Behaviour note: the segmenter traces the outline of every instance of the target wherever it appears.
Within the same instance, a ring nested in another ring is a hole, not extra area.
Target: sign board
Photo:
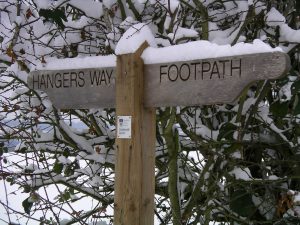
[[[96,108],[106,107],[108,108],[115,107],[115,68],[110,67],[106,68],[86,69],[60,70],[48,70],[31,72],[28,81],[29,88],[45,91],[53,103],[57,108],[64,109]]]
[[[169,63],[158,65],[145,65],[145,103],[148,107],[171,106],[182,106],[205,105],[224,103],[232,103],[240,94],[245,87],[258,80],[273,79],[277,79],[285,75],[289,68],[290,63],[287,54],[280,52],[274,52],[272,53],[266,53],[243,55],[230,57],[226,57]]]
[[[149,107],[172,106],[182,106],[205,105],[223,103],[231,103],[236,99],[245,87],[258,80],[273,79],[278,79],[288,71],[290,62],[287,54],[280,52],[265,53],[253,54],[187,61],[144,65],[145,86],[144,101],[145,106]],[[29,86],[33,89],[38,89],[46,92],[56,107],[61,109],[115,107],[115,75],[117,69],[110,67],[108,68],[82,69],[78,70],[36,71],[31,73],[28,80]]]

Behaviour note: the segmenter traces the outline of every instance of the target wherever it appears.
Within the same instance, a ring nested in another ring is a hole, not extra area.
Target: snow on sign
[[[277,79],[284,75],[289,70],[289,58],[285,53],[279,52],[262,53],[250,54],[185,61],[161,63],[157,64],[144,64],[145,94],[144,104],[148,107],[173,106],[183,106],[204,105],[233,102],[247,85],[259,80],[272,79]],[[37,71],[31,72],[28,82],[31,88],[45,91],[49,96],[55,106],[62,109],[109,107],[115,107],[115,76],[116,71],[115,67],[105,67],[101,68]]]

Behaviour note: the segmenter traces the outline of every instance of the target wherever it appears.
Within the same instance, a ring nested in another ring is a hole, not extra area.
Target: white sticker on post
[[[117,119],[117,138],[130,139],[131,137],[131,122],[132,116],[118,116]]]

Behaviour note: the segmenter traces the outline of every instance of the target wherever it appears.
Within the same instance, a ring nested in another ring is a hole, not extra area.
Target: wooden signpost
[[[182,106],[205,105],[223,103],[232,103],[239,95],[246,86],[258,80],[271,79],[277,79],[287,72],[289,63],[289,58],[285,53],[279,52],[242,55],[237,56],[179,62],[173,62],[161,64],[154,64],[144,65],[144,84],[145,86],[143,104],[147,107],[174,106]],[[85,69],[69,70],[48,70],[31,72],[28,82],[31,88],[45,91],[57,108],[66,109],[91,108],[99,108],[103,107],[107,108],[116,107],[116,85],[115,81],[116,77],[116,68],[110,67]]]
[[[172,62],[161,64],[154,64],[144,65],[140,56],[147,45],[143,44],[135,53],[117,56],[117,64],[116,68],[109,67],[89,69],[44,71],[38,71],[32,72],[28,79],[28,83],[31,88],[45,91],[49,96],[55,106],[62,109],[116,107],[117,123],[115,182],[115,207],[114,224],[119,225],[154,225],[154,204],[155,176],[154,172],[155,162],[155,107],[164,106],[183,106],[204,105],[220,103],[229,103],[235,100],[245,87],[258,80],[281,78],[289,69],[289,57],[281,52],[277,52],[254,54],[179,62]]]

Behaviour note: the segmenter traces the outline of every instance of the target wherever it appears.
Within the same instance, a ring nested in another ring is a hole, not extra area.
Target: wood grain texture
[[[144,99],[143,64],[140,55],[145,46],[143,46],[134,54],[121,55],[117,57],[116,99],[116,112],[117,116],[132,116],[132,138],[128,139],[117,138],[116,143],[117,149],[115,170],[116,174],[115,181],[115,198],[114,225],[153,225],[154,221],[154,182],[155,176],[154,172],[155,162],[155,110],[152,108],[144,108]]]
[[[255,81],[267,79],[276,79],[282,77],[288,72],[290,65],[289,57],[285,53],[279,52],[252,54],[240,56],[227,57],[180,62],[170,63],[159,65],[145,65],[145,105],[150,107],[171,106],[182,106],[205,105],[224,103],[231,103],[239,96],[243,89]]]
[[[208,105],[222,103],[231,103],[239,96],[243,89],[255,81],[267,79],[276,79],[285,75],[290,67],[290,61],[287,54],[280,52],[272,52],[270,53],[264,53],[207,59],[159,64],[148,65],[144,65],[145,82],[144,97],[144,103],[146,107]],[[49,96],[55,106],[62,109],[115,107],[115,68],[100,68],[96,69],[90,69],[59,71],[36,71],[31,73],[28,80],[29,85],[31,88],[45,91]],[[47,84],[39,85],[37,81],[42,82],[42,75],[46,79],[55,77],[57,73],[62,75],[57,77],[55,84],[51,86],[50,79]],[[92,75],[96,74],[96,78]]]
[[[108,68],[83,69],[65,70],[55,70],[37,71],[31,72],[28,78],[28,86],[33,89],[45,91],[53,103],[57,108],[64,109],[98,108],[106,107],[107,108],[115,107],[115,68]]]

